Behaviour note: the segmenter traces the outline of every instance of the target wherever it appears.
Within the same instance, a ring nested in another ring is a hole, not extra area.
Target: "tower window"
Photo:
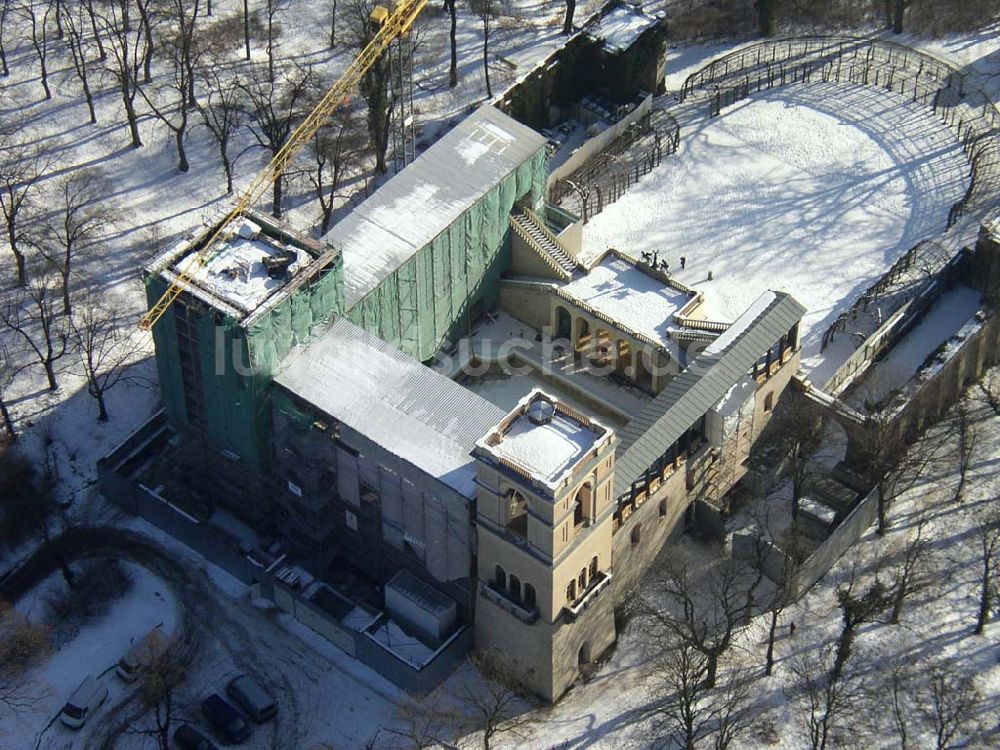
[[[590,565],[590,577],[592,581],[595,576],[596,577],[598,573],[599,562],[597,556],[592,558]]]
[[[576,580],[571,580],[567,587],[567,599],[569,603],[575,602],[576,597]]]
[[[635,546],[639,544],[641,540],[641,525],[637,524],[633,529],[630,537],[632,546]]]
[[[497,588],[501,590],[506,590],[507,586],[507,577],[505,571],[501,566],[497,565],[495,568],[494,579],[494,583]]]
[[[534,588],[531,584],[525,583],[523,589],[524,603],[527,608],[534,608],[536,605],[536,593]]]
[[[521,584],[519,578],[512,574],[509,578],[509,593],[512,599],[516,602],[521,602]]]

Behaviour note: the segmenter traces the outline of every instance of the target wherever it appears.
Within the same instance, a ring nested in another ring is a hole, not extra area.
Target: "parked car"
[[[263,723],[275,717],[277,709],[274,701],[260,684],[248,675],[243,674],[230,681],[227,686],[227,695],[257,723]]]
[[[170,642],[161,629],[161,625],[157,625],[149,631],[138,641],[134,643],[116,665],[116,673],[127,682],[134,682],[142,669],[164,652]]]
[[[183,724],[177,728],[173,737],[175,745],[182,750],[218,750],[217,746],[213,743],[200,732],[189,725]]]
[[[251,734],[251,728],[236,708],[219,695],[214,693],[203,701],[202,706],[203,715],[219,737],[226,743],[238,743],[247,739]]]
[[[108,695],[108,687],[92,676],[88,676],[73,693],[61,711],[60,718],[63,723],[72,728],[80,728],[95,711],[104,703]]]

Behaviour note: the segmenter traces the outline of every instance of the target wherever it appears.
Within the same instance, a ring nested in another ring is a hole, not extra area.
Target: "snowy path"
[[[756,95],[725,110],[721,118],[707,119],[707,105],[684,103],[676,112],[682,128],[681,150],[588,224],[584,252],[597,254],[610,245],[638,257],[642,251],[658,251],[682,281],[705,292],[709,318],[734,319],[761,292],[768,288],[789,291],[809,308],[804,327],[804,366],[819,383],[839,364],[818,354],[821,331],[900,255],[918,241],[941,234],[951,205],[966,190],[967,164],[954,135],[929,112],[896,95],[860,86],[819,83],[787,87]],[[687,258],[686,270],[679,270],[681,255]]]

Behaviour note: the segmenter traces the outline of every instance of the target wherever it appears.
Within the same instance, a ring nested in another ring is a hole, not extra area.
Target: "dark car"
[[[218,694],[212,694],[202,702],[202,711],[206,719],[220,738],[226,743],[238,743],[247,739],[251,734],[251,728],[236,708]]]
[[[174,741],[177,747],[183,750],[218,750],[217,746],[215,745],[202,734],[191,726],[186,724],[178,727],[174,734]]]

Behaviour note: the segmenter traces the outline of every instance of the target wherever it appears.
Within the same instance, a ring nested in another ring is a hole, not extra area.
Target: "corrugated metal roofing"
[[[345,297],[348,310],[397,268],[451,225],[458,217],[504,178],[545,146],[546,138],[490,106],[482,106],[460,123],[330,230],[324,240],[342,252],[344,263]]]
[[[476,442],[506,415],[503,410],[345,319],[340,319],[310,344],[294,351],[275,381],[292,393],[398,456],[470,498],[474,496],[475,463],[469,454]]]
[[[729,329],[709,345],[688,367],[672,380],[654,400],[621,431],[616,457],[615,484],[616,497],[627,492],[632,482],[659,458],[662,454],[723,397],[730,387],[746,375],[760,356],[799,321],[806,309],[789,294],[778,292],[765,292],[737,319]]]

